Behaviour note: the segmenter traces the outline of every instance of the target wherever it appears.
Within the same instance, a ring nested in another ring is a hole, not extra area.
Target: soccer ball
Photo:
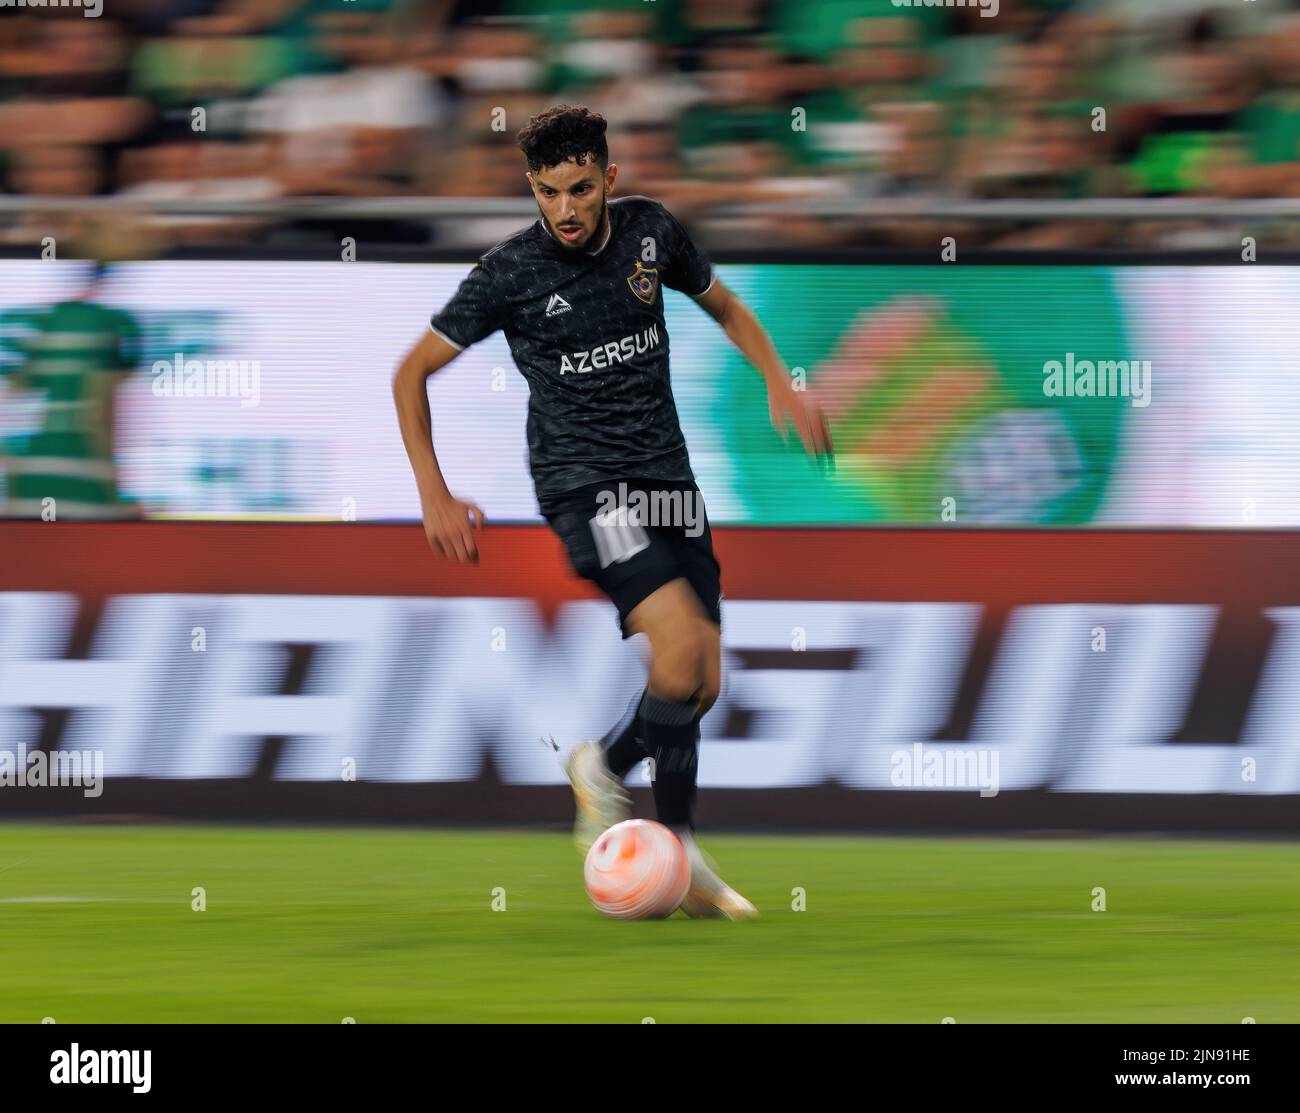
[[[631,819],[610,827],[592,845],[585,860],[584,877],[587,893],[596,908],[608,917],[619,919],[648,919],[668,917],[681,906],[690,886],[690,867],[685,850],[679,839],[666,827],[654,821]]]

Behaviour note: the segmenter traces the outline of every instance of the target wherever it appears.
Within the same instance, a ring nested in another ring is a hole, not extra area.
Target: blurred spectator
[[[75,296],[47,309],[8,312],[0,320],[0,374],[8,390],[22,397],[17,405],[32,414],[27,431],[0,441],[0,465],[5,481],[0,513],[2,517],[43,517],[47,520],[137,517],[138,507],[120,498],[114,456],[115,392],[118,385],[138,368],[139,327],[127,312],[100,304],[98,296],[104,270],[97,264],[88,264],[85,285]]]
[[[557,101],[590,103],[610,120],[611,155],[620,165],[619,191],[656,195],[700,225],[709,244],[932,244],[934,219],[872,219],[873,204],[902,199],[930,205],[981,199],[1197,196],[1289,197],[1300,180],[1300,18],[1285,0],[1089,0],[1001,0],[996,19],[975,8],[907,7],[842,0],[350,0],[344,9],[332,0],[124,0],[96,20],[71,9],[16,9],[0,22],[0,174],[9,193],[53,198],[113,194],[140,201],[268,201],[283,197],[528,197],[513,136],[528,115]],[[1042,248],[1156,242],[1209,233],[1205,224],[1072,220],[953,223],[968,243]],[[377,215],[370,227],[413,242],[470,247],[492,243],[519,218],[392,220]],[[153,223],[181,245],[277,237],[284,231],[269,218],[160,213]],[[46,213],[12,200],[0,218],[0,240],[21,244],[76,231],[77,214]],[[293,218],[296,236],[333,242],[336,225]],[[838,211],[822,215],[817,200],[834,201]]]

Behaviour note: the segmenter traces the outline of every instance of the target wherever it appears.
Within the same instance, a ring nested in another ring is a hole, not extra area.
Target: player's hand
[[[805,392],[796,391],[788,385],[769,390],[769,411],[773,426],[788,444],[788,429],[792,423],[806,451],[820,463],[833,467],[833,448],[828,421],[819,405]]]
[[[436,556],[449,558],[462,563],[478,563],[478,553],[471,527],[483,528],[485,521],[483,511],[476,504],[451,497],[426,501],[423,506],[424,528],[429,545]]]

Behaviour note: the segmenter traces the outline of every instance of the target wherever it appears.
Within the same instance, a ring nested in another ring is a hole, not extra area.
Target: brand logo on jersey
[[[658,347],[661,341],[657,324],[639,333],[623,337],[619,340],[609,342],[589,350],[565,354],[561,357],[560,374],[583,373],[607,368]]]
[[[546,311],[546,316],[551,317],[567,312],[571,311],[571,307],[569,303],[558,294],[553,294],[550,299]]]
[[[658,268],[647,268],[637,259],[634,272],[626,277],[627,282],[632,292],[639,300],[648,305],[653,305],[658,287]]]

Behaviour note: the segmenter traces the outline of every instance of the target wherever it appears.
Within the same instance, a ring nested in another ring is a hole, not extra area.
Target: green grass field
[[[591,909],[581,888],[580,864],[566,836],[542,833],[368,829],[0,824],[0,939],[4,940],[0,1022],[341,1022],[490,1021],[693,1022],[710,1021],[999,1022],[1300,1022],[1300,887],[1296,883],[1300,847],[1286,843],[1095,839],[1091,840],[717,837],[704,841],[726,877],[761,908],[757,922],[610,922]],[[1106,888],[1107,911],[1090,911],[1096,886]],[[195,886],[206,889],[206,911],[191,910]],[[795,887],[806,892],[806,911],[791,910]],[[495,887],[505,889],[506,910],[491,910]]]

